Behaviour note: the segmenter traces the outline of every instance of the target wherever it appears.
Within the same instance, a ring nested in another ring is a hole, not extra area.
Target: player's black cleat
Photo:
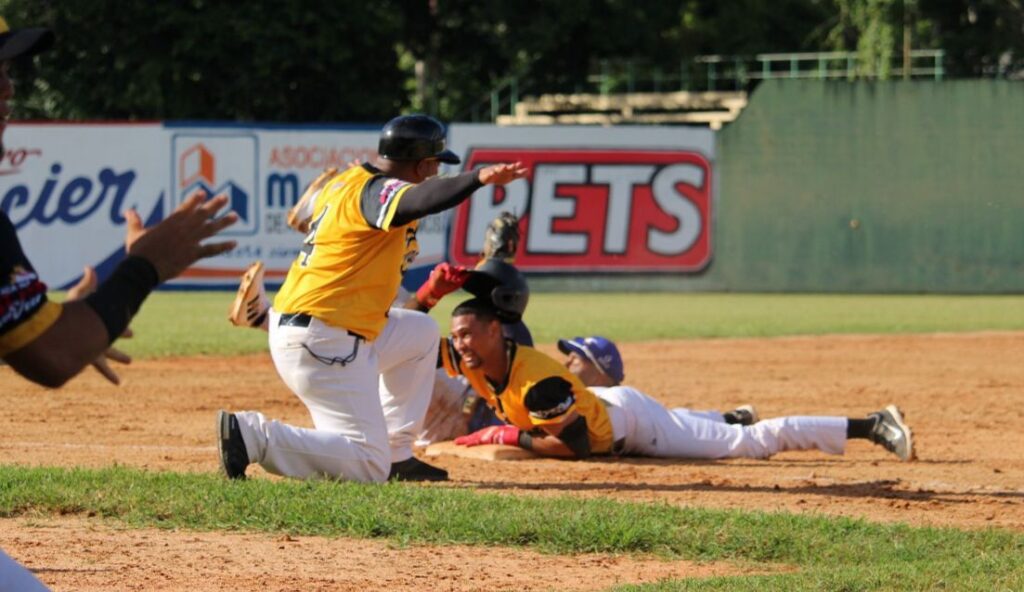
[[[905,424],[900,410],[894,405],[889,405],[883,410],[875,413],[869,414],[869,418],[875,418],[875,425],[871,432],[870,439],[875,443],[881,445],[898,456],[903,461],[908,461],[915,458],[915,452],[913,448],[912,435],[910,428]]]
[[[733,410],[722,414],[727,424],[737,424],[743,426],[749,426],[759,422],[759,416],[756,408],[752,405],[743,405]]]
[[[419,460],[415,457],[410,457],[409,459],[395,463],[392,463],[389,475],[389,480],[402,481],[448,481],[448,471],[425,463]]]
[[[240,479],[244,481],[246,468],[250,464],[249,457],[238,423],[236,416],[223,410],[219,410],[217,416],[218,447],[220,455],[220,462],[223,473],[230,479]]]

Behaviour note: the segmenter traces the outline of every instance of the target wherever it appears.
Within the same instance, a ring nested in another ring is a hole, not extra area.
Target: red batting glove
[[[519,441],[520,429],[514,426],[507,425],[501,426],[492,426],[484,428],[468,435],[459,437],[454,440],[457,445],[470,446],[475,446],[485,444],[498,444],[514,446],[519,446]]]
[[[469,277],[469,270],[464,267],[456,265],[450,265],[446,262],[441,262],[431,272],[427,280],[419,289],[416,294],[417,302],[426,309],[432,308],[444,296],[462,287]]]

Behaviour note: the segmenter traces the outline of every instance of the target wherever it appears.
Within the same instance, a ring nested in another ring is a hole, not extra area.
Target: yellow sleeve
[[[51,301],[47,301],[29,318],[12,329],[0,336],[0,358],[20,349],[37,338],[54,324],[62,312],[62,306]]]

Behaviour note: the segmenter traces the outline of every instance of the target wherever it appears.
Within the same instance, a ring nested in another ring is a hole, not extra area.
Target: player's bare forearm
[[[96,313],[83,301],[65,303],[57,320],[37,338],[4,358],[13,369],[26,378],[41,385],[53,388],[61,386],[108,349],[110,341],[105,326]]]
[[[584,459],[590,457],[590,441],[585,418],[572,410],[561,423],[553,424],[547,424],[540,427],[547,435],[542,437],[557,441],[558,445],[544,443],[548,449],[554,451],[548,456],[556,456],[580,459]],[[554,452],[564,450],[566,454]]]
[[[553,436],[546,435],[542,436],[532,436],[530,450],[541,456],[572,459],[577,457],[575,453],[560,440]]]

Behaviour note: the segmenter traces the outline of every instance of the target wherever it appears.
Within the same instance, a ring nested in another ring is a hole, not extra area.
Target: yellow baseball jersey
[[[597,454],[610,453],[613,442],[612,426],[604,405],[580,380],[554,359],[530,347],[509,342],[510,368],[503,388],[497,392],[480,369],[469,369],[463,365],[449,338],[442,338],[441,351],[442,365],[450,376],[464,375],[476,391],[493,408],[500,419],[523,430],[531,431],[543,425],[561,423],[569,413],[575,411],[586,419],[591,452]]]
[[[63,308],[47,299],[47,287],[39,278],[23,251],[13,226],[6,214],[0,211],[0,358],[25,346],[35,340],[55,323]]]
[[[329,181],[314,199],[313,216],[302,250],[291,266],[284,284],[274,300],[274,308],[281,313],[306,313],[329,325],[345,329],[371,340],[377,337],[387,322],[387,312],[396,294],[403,274],[419,252],[416,237],[418,220],[395,228],[391,223],[400,200],[413,184],[385,176],[370,164],[348,169]]]

